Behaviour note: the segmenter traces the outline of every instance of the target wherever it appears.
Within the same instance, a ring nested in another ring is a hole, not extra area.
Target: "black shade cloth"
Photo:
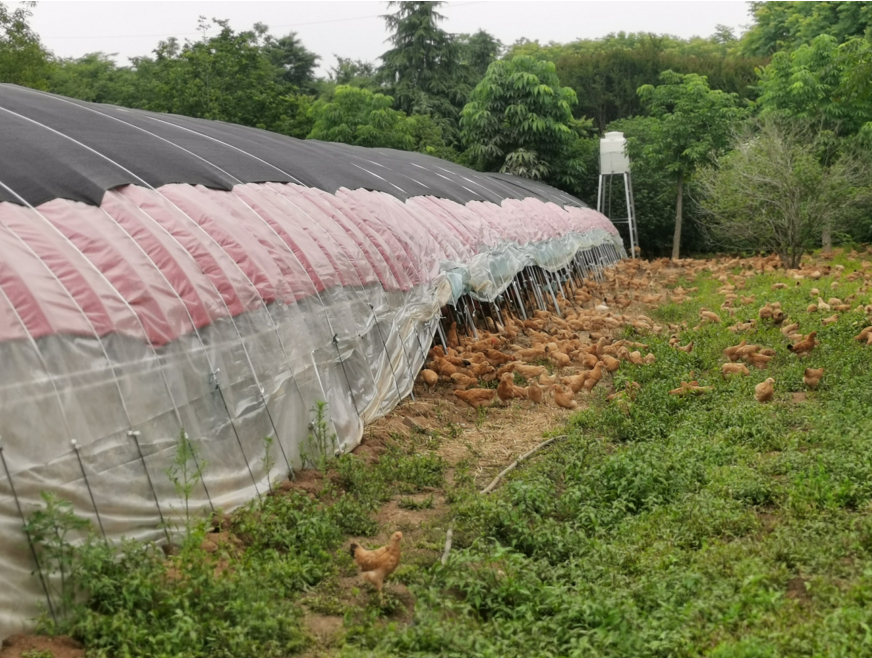
[[[340,188],[378,190],[402,199],[426,194],[463,203],[476,200],[498,203],[506,198],[521,199],[531,197],[565,206],[588,207],[578,199],[545,184],[504,174],[480,173],[450,162],[418,153],[297,139],[271,132],[227,123],[84,102],[9,84],[0,84],[0,201],[36,206],[59,197],[99,206],[106,190],[129,183],[157,188],[174,182],[228,190],[239,183],[292,182],[334,193]]]

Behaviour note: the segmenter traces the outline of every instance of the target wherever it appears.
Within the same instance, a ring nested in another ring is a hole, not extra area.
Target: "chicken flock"
[[[478,408],[527,400],[530,404],[554,404],[565,409],[576,409],[580,396],[588,395],[626,362],[638,365],[651,365],[657,360],[646,344],[616,337],[630,327],[637,336],[671,334],[669,345],[680,352],[693,352],[695,339],[683,344],[678,335],[687,330],[698,331],[708,325],[735,321],[727,330],[737,334],[753,331],[765,323],[777,326],[787,342],[786,349],[798,358],[808,357],[819,344],[816,330],[802,332],[799,322],[793,321],[777,301],[759,300],[743,293],[749,277],[780,269],[778,256],[744,259],[621,261],[605,272],[602,281],[587,280],[580,288],[564,287],[564,295],[558,298],[559,310],[537,310],[525,321],[504,311],[504,325],[487,320],[489,331],[481,332],[477,339],[460,335],[456,323],[447,332],[447,349],[434,345],[418,380],[432,392],[438,384],[447,382],[456,401]],[[800,269],[786,272],[796,282],[832,277],[831,289],[837,289],[841,282],[863,281],[857,292],[843,299],[834,296],[825,301],[821,290],[813,287],[807,313],[833,314],[820,320],[823,327],[839,321],[841,314],[858,312],[862,318],[872,315],[872,304],[860,304],[857,297],[872,290],[872,263],[863,260],[860,269],[845,275],[843,265],[804,263]],[[691,281],[706,270],[722,285],[717,291],[724,299],[719,309],[700,308],[697,325],[658,323],[643,312],[667,303],[684,304],[699,288],[678,286],[680,278]],[[751,368],[765,370],[778,355],[773,347],[742,341],[723,350],[722,377],[749,376]],[[712,389],[691,379],[669,392],[675,395],[700,395]],[[776,382],[771,377],[756,387],[755,398],[762,403],[773,399]],[[815,390],[824,375],[824,368],[806,368],[803,379],[807,387]],[[609,400],[631,400],[638,385],[632,381],[625,390],[610,393]],[[865,327],[855,339],[872,346],[872,326]],[[790,287],[784,282],[772,285],[774,291]]]
[[[550,400],[567,410],[578,407],[577,396],[591,393],[607,374],[616,371],[624,361],[641,365],[655,363],[654,354],[642,354],[649,347],[643,343],[625,340],[614,340],[613,334],[627,326],[633,326],[639,332],[658,332],[664,329],[645,314],[620,314],[636,299],[632,293],[619,292],[626,284],[619,272],[632,269],[634,261],[625,261],[619,268],[609,271],[604,282],[587,281],[572,293],[558,299],[560,310],[537,310],[526,320],[504,314],[505,324],[491,323],[492,331],[482,332],[477,339],[458,335],[456,322],[447,333],[447,351],[440,344],[432,348],[418,380],[432,391],[441,382],[451,383],[456,400],[476,408],[498,404],[507,405],[517,398],[533,404],[548,404]]]

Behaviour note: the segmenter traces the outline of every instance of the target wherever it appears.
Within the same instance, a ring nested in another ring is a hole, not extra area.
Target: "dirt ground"
[[[82,658],[84,654],[84,649],[82,645],[71,638],[63,636],[55,637],[24,635],[14,635],[5,639],[0,646],[0,658]]]

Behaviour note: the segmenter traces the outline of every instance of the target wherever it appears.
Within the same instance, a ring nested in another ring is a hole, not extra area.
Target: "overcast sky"
[[[160,40],[175,36],[181,40],[198,38],[197,23],[199,15],[227,19],[235,30],[249,29],[256,22],[267,23],[272,34],[279,36],[296,31],[307,48],[321,56],[319,74],[324,74],[335,62],[334,55],[374,61],[387,49],[384,20],[379,17],[387,11],[385,2],[144,2],[77,2],[41,1],[33,10],[32,25],[48,48],[60,57],[77,57],[96,51],[116,54],[118,63],[124,65],[130,57],[150,54]],[[668,33],[683,37],[711,35],[719,23],[734,28],[738,34],[750,21],[747,2],[468,2],[462,0],[445,4],[440,11],[447,17],[441,27],[452,33],[473,33],[481,27],[508,45],[521,37],[542,42],[567,42],[581,38],[597,38],[616,31]]]

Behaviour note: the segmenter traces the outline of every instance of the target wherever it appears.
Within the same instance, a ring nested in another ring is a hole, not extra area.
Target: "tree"
[[[331,67],[329,77],[332,82],[341,85],[348,85],[366,88],[375,88],[377,84],[375,80],[376,72],[376,68],[373,63],[334,55],[337,59],[337,66]]]
[[[862,36],[872,25],[872,2],[825,1],[792,2],[750,2],[754,25],[741,38],[741,47],[743,54],[751,56],[769,56],[781,50],[790,50],[809,43],[816,37],[824,34],[830,36],[840,43],[852,37]]]
[[[814,122],[837,137],[856,133],[872,120],[872,104],[869,99],[872,52],[869,41],[863,38],[852,39],[840,46],[833,36],[822,35],[790,52],[785,51],[774,54],[770,64],[762,71],[759,87],[762,92],[758,102],[762,114],[776,112]]]
[[[644,114],[644,109],[637,92],[640,86],[658,83],[661,72],[669,70],[684,74],[694,73],[706,76],[711,87],[738,94],[742,98],[755,98],[756,69],[765,65],[768,60],[757,57],[740,57],[735,54],[736,45],[729,30],[720,26],[715,34],[707,39],[680,39],[671,36],[642,33],[614,33],[598,39],[586,39],[564,44],[551,43],[543,46],[536,42],[522,41],[512,45],[506,58],[519,54],[527,54],[539,60],[554,61],[560,82],[576,91],[579,101],[573,112],[576,117],[589,116],[601,131],[612,121]]]
[[[139,106],[151,110],[225,121],[277,131],[296,108],[294,97],[295,87],[284,79],[259,42],[261,30],[234,32],[226,21],[213,19],[213,23],[220,27],[220,32],[215,36],[184,44],[180,49],[174,41],[161,42],[153,58],[141,58],[136,64],[138,83],[147,101]]]
[[[397,12],[384,16],[388,29],[392,31],[389,41],[393,47],[382,55],[382,65],[379,70],[380,79],[388,88],[395,100],[396,108],[409,114],[430,114],[441,124],[447,139],[453,142],[457,136],[457,121],[460,109],[466,101],[469,90],[461,63],[460,49],[452,36],[437,26],[444,17],[436,11],[443,2],[389,2],[387,6],[397,8]]]
[[[470,156],[477,166],[485,170],[497,170],[551,183],[567,189],[574,189],[584,173],[584,146],[579,144],[590,127],[590,122],[575,121],[570,108],[578,101],[572,89],[560,86],[553,63],[537,61],[530,57],[518,56],[509,61],[501,60],[491,64],[483,80],[477,85],[461,115],[462,138]]]
[[[797,268],[805,250],[819,243],[823,224],[836,224],[847,216],[848,208],[869,197],[868,168],[852,157],[844,155],[829,166],[824,166],[816,155],[820,146],[815,131],[799,124],[768,118],[735,137],[733,150],[718,158],[714,164],[701,169],[696,180],[700,190],[704,225],[718,244],[724,247],[756,250],[762,247],[778,253],[785,268]]]
[[[710,89],[706,77],[694,74],[682,75],[667,70],[660,75],[661,84],[657,86],[646,85],[639,88],[638,93],[651,116],[658,120],[652,126],[651,141],[645,150],[645,156],[653,165],[673,174],[676,185],[676,217],[673,240],[672,259],[678,259],[680,254],[684,184],[697,166],[708,161],[728,146],[732,127],[743,114],[737,95]]]
[[[4,4],[0,2],[0,82],[12,83],[33,88],[45,89],[50,71],[50,55],[42,45],[38,36],[32,30],[27,22],[31,15],[30,8],[36,3],[26,3],[12,11]]]
[[[138,96],[134,90],[136,83],[135,79],[136,73],[133,69],[117,66],[113,58],[114,54],[97,52],[87,54],[79,58],[62,59],[55,62],[50,75],[48,88],[50,92],[91,102],[120,104],[127,105],[135,100]]]
[[[311,107],[310,115],[315,123],[307,138],[346,143],[360,146],[391,148],[403,150],[416,150],[430,154],[444,156],[447,152],[439,129],[430,117],[418,115],[409,116],[392,108],[393,101],[391,97],[364,89],[343,85],[336,87],[332,101],[319,100]]]
[[[459,35],[456,40],[460,50],[461,65],[466,69],[466,76],[471,87],[475,86],[485,75],[490,64],[498,58],[502,49],[502,43],[492,35],[482,29],[471,35],[463,34]]]
[[[303,91],[309,91],[315,80],[314,72],[320,56],[306,49],[294,31],[287,35],[276,39],[268,35],[264,37],[263,49],[272,64],[281,71],[281,80],[290,84]],[[255,26],[255,31],[259,28],[265,30],[266,26],[259,24]]]
[[[818,157],[825,166],[858,139],[867,150],[872,134],[872,52],[869,41],[864,38],[853,38],[840,45],[833,36],[821,35],[791,51],[777,52],[762,73],[759,87],[762,93],[758,101],[761,116],[777,115],[812,123],[817,131]],[[825,252],[832,248],[832,232],[828,224],[824,224],[822,243]]]

